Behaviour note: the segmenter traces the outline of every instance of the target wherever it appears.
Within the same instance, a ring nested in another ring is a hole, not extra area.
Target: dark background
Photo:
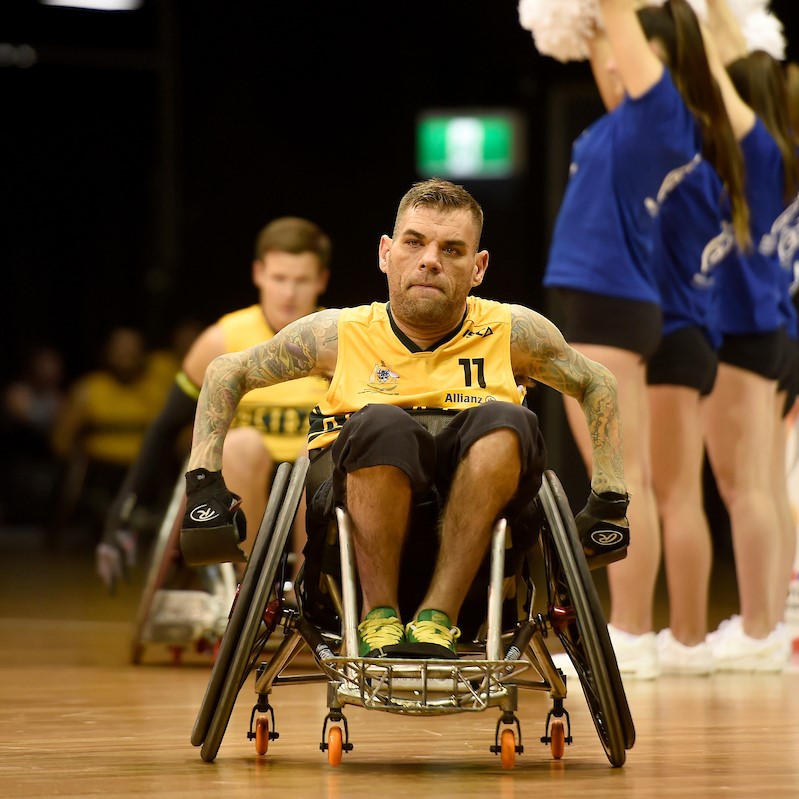
[[[306,215],[325,227],[334,241],[334,276],[324,301],[334,307],[384,297],[384,281],[375,264],[378,235],[390,231],[398,198],[416,178],[414,143],[416,114],[423,109],[506,106],[521,111],[527,121],[528,166],[517,180],[465,181],[484,206],[487,219],[483,243],[492,253],[492,267],[483,293],[546,310],[540,287],[550,223],[562,190],[571,138],[600,111],[586,63],[565,65],[537,54],[530,34],[519,24],[516,0],[405,0],[401,3],[227,2],[149,0],[135,13],[102,13],[42,6],[35,0],[2,0],[0,12],[0,99],[2,223],[1,227],[3,370],[14,370],[20,346],[33,338],[54,341],[65,353],[71,375],[92,367],[104,333],[119,322],[138,325],[159,345],[177,319],[190,315],[205,323],[255,298],[248,274],[253,240],[261,225],[282,214]],[[792,48],[788,10],[794,0],[773,3]]]
[[[519,24],[516,0],[404,0],[400,2],[225,2],[146,0],[142,9],[128,13],[103,13],[44,7],[34,0],[4,0],[0,5],[1,227],[3,382],[16,370],[25,345],[36,339],[52,342],[64,353],[70,377],[93,367],[105,332],[118,323],[143,328],[153,345],[162,345],[175,322],[188,316],[206,323],[255,299],[249,271],[255,234],[272,217],[287,214],[307,215],[328,231],[334,241],[333,278],[323,301],[330,306],[357,304],[386,296],[376,257],[379,236],[391,229],[399,196],[416,180],[414,142],[416,114],[426,108],[511,107],[526,117],[527,167],[515,180],[465,181],[487,212],[483,244],[492,254],[492,265],[482,295],[524,303],[551,315],[541,284],[550,228],[566,176],[571,140],[602,111],[586,63],[564,64],[537,54],[530,34]],[[797,59],[796,0],[782,0],[771,5],[785,25],[790,57]]]

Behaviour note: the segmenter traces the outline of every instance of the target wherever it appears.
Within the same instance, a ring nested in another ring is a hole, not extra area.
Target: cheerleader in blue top
[[[660,344],[662,324],[658,285],[650,264],[652,225],[659,192],[666,178],[682,171],[703,148],[697,92],[705,96],[711,77],[696,16],[685,0],[670,0],[658,12],[671,23],[675,51],[688,55],[664,67],[666,42],[647,39],[632,0],[598,0],[605,30],[598,29],[590,42],[590,60],[600,93],[609,112],[575,141],[570,177],[553,234],[543,285],[557,290],[564,317],[563,330],[572,347],[609,368],[617,379],[624,434],[624,468],[630,494],[629,521],[633,532],[627,558],[608,567],[611,602],[609,629],[623,676],[644,679],[656,677],[658,670],[652,611],[660,557],[660,536],[657,510],[651,482],[649,415],[645,366]],[[587,467],[590,450],[586,424],[575,403],[566,403],[567,417]]]
[[[788,505],[790,511],[798,502],[793,490],[794,475],[799,464],[799,446],[796,442],[799,438],[799,402],[795,401],[799,393],[799,338],[794,343],[797,361],[789,381],[786,403],[785,431],[786,461],[781,466],[786,470],[788,481]],[[781,239],[780,254],[783,269],[790,272],[793,278],[791,283],[792,303],[796,310],[799,299],[799,197],[793,202],[794,214]],[[787,545],[783,563],[786,568],[791,564],[791,573],[785,615],[785,623],[795,642],[799,635],[799,534],[794,525],[794,541]],[[793,141],[799,156],[799,63],[791,61],[785,64],[784,70],[788,108],[788,119]]]
[[[678,180],[668,182],[659,194],[651,263],[658,280],[663,318],[663,340],[648,364],[647,375],[652,423],[652,474],[661,525],[664,563],[669,602],[669,626],[657,634],[658,662],[662,673],[697,675],[714,671],[713,653],[705,641],[712,560],[712,540],[704,506],[702,483],[705,451],[702,428],[702,403],[713,387],[717,369],[720,338],[709,316],[716,268],[737,248],[750,244],[748,209],[743,192],[743,161],[728,120],[721,117],[714,127],[716,137],[706,149],[706,158],[697,155]],[[719,91],[714,104],[724,106]]]
[[[799,184],[799,176],[794,149],[786,132],[755,113],[751,105],[765,100],[780,104],[785,115],[785,96],[780,100],[766,81],[755,90],[753,63],[747,58],[731,72],[735,80],[722,83],[727,109],[745,159],[747,196],[751,213],[752,247],[716,272],[718,299],[716,311],[722,341],[716,386],[705,404],[705,431],[708,454],[719,491],[729,513],[741,614],[723,624],[709,637],[718,669],[737,671],[782,671],[789,657],[789,644],[780,626],[789,576],[780,564],[787,536],[781,507],[787,496],[783,466],[776,485],[774,479],[777,442],[782,414],[777,392],[785,338],[785,317],[780,313],[785,285],[773,243],[775,226]],[[747,46],[739,24],[724,0],[708,0],[709,26],[723,63],[730,64],[746,55]]]
[[[782,616],[788,620],[788,605],[792,582],[796,576],[797,530],[789,490],[787,464],[787,440],[795,426],[796,412],[796,399],[799,394],[799,319],[796,306],[796,293],[799,285],[799,194],[792,201],[775,226],[775,240],[781,268],[782,288],[780,302],[780,319],[784,330],[783,341],[784,353],[778,375],[775,434],[772,463],[772,479],[778,504],[782,550],[778,558],[779,577],[775,582],[775,601],[778,612],[782,607]],[[799,639],[799,630],[794,630],[794,636]],[[799,591],[794,592],[799,600]]]

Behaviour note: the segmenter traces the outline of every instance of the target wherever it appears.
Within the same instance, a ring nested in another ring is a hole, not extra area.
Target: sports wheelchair
[[[553,633],[574,665],[599,738],[611,766],[621,767],[635,739],[635,729],[599,599],[587,565],[567,499],[553,470],[545,471],[538,496],[541,530],[534,547],[525,553],[515,598],[507,599],[505,570],[506,522],[500,519],[493,530],[487,562],[487,610],[472,643],[459,643],[457,659],[360,658],[357,631],[359,598],[350,523],[346,508],[338,507],[326,544],[338,554],[338,564],[324,563],[313,575],[323,582],[330,609],[323,620],[310,609],[307,557],[295,587],[296,607],[287,601],[284,589],[288,575],[286,545],[304,490],[310,497],[325,475],[304,456],[291,465],[283,462],[277,469],[269,501],[231,611],[190,738],[207,763],[215,760],[237,699],[249,677],[254,676],[255,699],[247,733],[258,755],[265,755],[270,742],[278,737],[271,698],[274,689],[287,683],[326,682],[328,712],[323,721],[320,746],[331,766],[341,765],[343,754],[353,749],[344,707],[350,705],[392,713],[420,716],[480,711],[496,706],[500,713],[490,752],[500,755],[502,767],[509,769],[524,750],[517,710],[519,689],[547,691],[552,701],[540,740],[558,760],[572,741],[570,718],[564,704],[567,697],[567,677],[554,663],[544,640]],[[313,674],[289,672],[288,667],[304,648],[312,654]],[[545,612],[535,612],[534,563],[545,582]],[[284,634],[278,645],[266,645],[280,627]],[[503,629],[511,605],[514,626]]]

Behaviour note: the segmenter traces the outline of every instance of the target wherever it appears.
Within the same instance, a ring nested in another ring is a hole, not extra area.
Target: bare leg
[[[353,541],[363,598],[362,619],[373,608],[387,606],[398,610],[398,585],[401,554],[409,522],[412,492],[408,476],[398,468],[391,466],[375,466],[350,472],[347,476],[347,508],[353,524]]]
[[[707,449],[718,488],[729,514],[741,613],[744,632],[752,638],[765,638],[776,624],[776,611],[773,600],[775,584],[778,578],[778,539],[779,519],[771,485],[774,408],[776,383],[747,370],[721,362],[713,392],[704,402],[703,412]]]
[[[616,376],[623,434],[625,479],[631,500],[628,512],[631,535],[627,558],[607,566],[611,600],[610,623],[622,631],[637,635],[652,631],[654,594],[660,562],[660,533],[650,467],[650,426],[645,364],[639,355],[630,351],[600,345],[572,344],[574,348],[588,357],[606,366]],[[565,397],[565,407],[571,429],[589,473],[591,466],[591,450],[585,418],[577,402]]]
[[[269,482],[273,467],[273,461],[264,445],[262,435],[254,428],[243,427],[230,430],[226,436],[223,454],[223,470],[228,489],[242,497],[242,508],[247,520],[248,534],[243,548],[249,554],[252,549],[266,506],[268,496]]]
[[[669,600],[669,625],[675,640],[687,646],[694,646],[704,641],[707,631],[707,610],[712,558],[712,545],[709,527],[704,510],[702,479],[704,448],[699,395],[696,390],[682,386],[658,385],[649,387],[650,404],[652,415],[652,459],[653,481],[662,526],[664,558]]]
[[[456,471],[444,513],[439,555],[430,588],[419,609],[432,608],[445,612],[455,624],[461,606],[488,547],[494,523],[517,489],[521,468],[518,439],[515,433],[508,429],[499,429],[488,434],[472,445]]]
[[[774,606],[776,610],[776,622],[784,619],[786,601],[793,572],[793,567],[796,551],[796,525],[790,504],[786,466],[786,442],[788,434],[788,426],[782,415],[787,396],[784,391],[777,394],[775,408],[774,442],[772,453],[772,486],[779,516],[779,547],[778,564],[779,572],[775,584]]]

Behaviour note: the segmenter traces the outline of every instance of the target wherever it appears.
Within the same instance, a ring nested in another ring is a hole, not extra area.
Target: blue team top
[[[715,324],[723,335],[745,335],[772,332],[787,323],[790,312],[784,301],[787,283],[780,265],[773,230],[774,225],[785,209],[783,159],[776,142],[758,116],[752,130],[740,141],[745,167],[746,196],[750,212],[750,224],[753,246],[749,253],[734,251],[713,271],[716,288],[711,313]]]
[[[799,196],[797,196],[779,216],[772,227],[771,234],[765,238],[761,244],[762,248],[768,252],[775,248],[780,262],[782,283],[782,292],[780,296],[780,315],[790,336],[795,339],[799,338],[799,321],[794,300],[799,286]]]
[[[659,291],[650,263],[652,221],[659,189],[669,172],[687,164],[699,150],[700,134],[695,120],[675,86],[668,70],[664,69],[662,79],[638,99],[626,98],[616,109],[604,115],[583,132],[574,143],[568,183],[555,225],[543,285],[549,287],[564,287],[628,299],[659,303]]]
[[[721,344],[721,337],[711,325],[708,314],[715,283],[712,273],[714,268],[736,246],[729,222],[730,208],[721,179],[712,164],[697,155],[679,174],[673,174],[663,187],[658,197],[659,212],[653,224],[653,248],[651,264],[660,290],[664,336],[687,326],[699,326],[715,348]]]

